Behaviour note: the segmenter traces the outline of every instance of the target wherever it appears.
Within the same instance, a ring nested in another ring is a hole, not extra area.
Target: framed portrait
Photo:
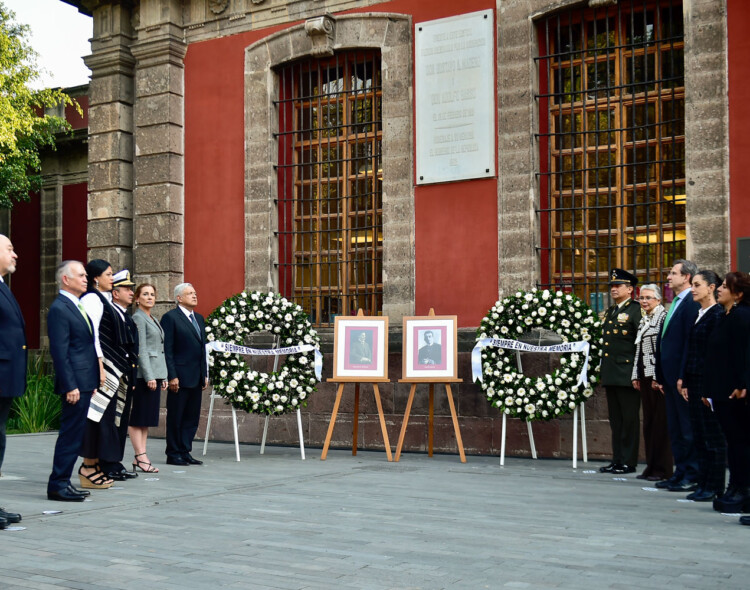
[[[420,316],[418,317],[404,317],[403,322],[403,381],[430,381],[453,380],[457,379],[457,316]]]
[[[334,359],[333,380],[365,381],[369,380],[387,380],[388,317],[340,316],[335,318],[334,341]]]

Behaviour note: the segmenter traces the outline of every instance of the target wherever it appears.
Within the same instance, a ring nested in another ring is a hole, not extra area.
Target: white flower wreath
[[[477,333],[479,339],[488,338],[515,340],[522,334],[534,329],[545,329],[557,333],[564,342],[588,341],[590,345],[586,383],[580,385],[578,381],[586,356],[577,352],[561,356],[559,369],[540,377],[527,377],[518,371],[515,350],[487,347],[481,351],[481,363],[483,379],[479,384],[490,403],[508,415],[528,420],[550,420],[570,412],[593,394],[593,388],[597,381],[601,356],[601,324],[596,313],[585,303],[574,295],[546,290],[536,290],[528,292],[520,292],[496,302],[482,321]]]
[[[309,395],[315,391],[317,382],[314,365],[314,350],[287,356],[283,364],[277,372],[267,373],[251,370],[241,355],[230,352],[212,352],[209,356],[209,370],[214,389],[236,408],[247,412],[268,415],[280,415],[305,406]],[[244,291],[227,299],[208,316],[206,329],[208,342],[224,342],[243,345],[248,335],[255,332],[265,331],[277,336],[282,347],[307,344],[315,347],[319,346],[319,337],[302,308],[276,293],[248,292]]]

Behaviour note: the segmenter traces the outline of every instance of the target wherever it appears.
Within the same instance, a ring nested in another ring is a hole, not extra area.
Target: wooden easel
[[[327,379],[328,382],[339,383],[335,401],[321,457],[321,461],[326,459],[334,427],[344,388],[346,382],[354,382],[355,388],[355,396],[353,414],[352,441],[352,455],[356,457],[357,451],[358,421],[360,386],[363,382],[346,381],[342,378],[337,379]],[[390,381],[388,379],[369,381],[372,385],[378,412],[388,462],[393,461],[379,390],[378,383],[385,383]]]
[[[337,393],[322,453],[321,460],[326,459],[344,389],[345,383],[355,383],[355,396],[353,413],[352,440],[352,455],[356,457],[357,449],[360,385],[364,383],[371,383],[373,388],[376,403],[388,462],[392,461],[392,457],[389,439],[386,426],[378,384],[391,382],[387,377],[387,356],[388,352],[387,329],[387,316],[385,322],[385,334],[383,350],[386,356],[384,360],[384,377],[375,377],[362,381],[362,377],[355,377],[337,376],[336,371],[336,361],[334,361],[334,378],[326,380],[329,382],[338,383]],[[364,317],[363,309],[359,309],[356,317]],[[339,343],[335,342],[334,348],[336,353]],[[336,326],[340,318],[336,318]]]
[[[419,383],[424,383],[429,385],[428,416],[428,456],[433,457],[434,421],[434,389],[436,384],[443,384],[445,387],[450,409],[461,462],[465,463],[466,459],[452,393],[451,383],[460,383],[464,380],[451,377],[443,377],[435,379],[434,377],[415,377],[408,379],[400,379],[398,383],[410,383],[411,387],[403,420],[396,451],[395,461],[399,462],[416,388]],[[403,355],[403,370],[402,374],[406,374],[407,353],[405,345]],[[457,359],[457,351],[454,346],[453,366],[456,367]],[[427,317],[436,317],[434,308],[430,308]],[[405,318],[404,325],[404,333],[407,323]],[[406,342],[406,336],[403,341]]]
[[[466,459],[452,393],[451,387],[451,383],[461,383],[462,379],[455,379],[436,382],[429,382],[428,438],[428,456],[433,457],[434,414],[434,385],[444,383],[449,404],[456,438],[461,462],[465,463]],[[399,462],[414,396],[417,386],[421,381],[405,380],[401,379],[399,383],[411,383],[411,387],[396,451],[395,462]]]

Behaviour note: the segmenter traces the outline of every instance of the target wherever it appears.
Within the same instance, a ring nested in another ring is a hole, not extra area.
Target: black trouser
[[[10,397],[0,397],[0,470],[2,467],[6,445],[6,428],[9,412],[14,398]]]
[[[192,443],[198,428],[202,395],[202,389],[200,385],[193,387],[180,387],[177,392],[168,391],[166,406],[167,410],[166,423],[166,456],[173,459],[182,458],[192,452]]]
[[[750,431],[750,407],[747,399],[726,399],[726,393],[722,399],[713,398],[714,408],[725,436],[727,445],[727,461],[730,474],[729,485],[741,488],[750,488]]]
[[[612,437],[612,462],[632,467],[637,466],[640,437],[640,423],[639,416],[641,397],[639,392],[632,387],[618,386],[605,386]]]
[[[58,492],[66,489],[70,483],[70,476],[81,451],[81,446],[86,418],[91,398],[93,392],[80,393],[79,401],[73,405],[67,402],[64,395],[62,395],[62,407],[59,432],[55,447],[52,472],[49,478],[47,492]]]
[[[690,422],[698,461],[698,472],[696,480],[700,488],[720,494],[725,490],[726,466],[726,440],[718,419],[714,411],[702,402],[703,390],[701,376],[693,375],[688,375],[686,379],[688,384]]]

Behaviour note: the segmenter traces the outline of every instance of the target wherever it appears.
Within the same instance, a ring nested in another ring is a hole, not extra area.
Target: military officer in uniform
[[[606,392],[612,439],[612,462],[607,466],[600,468],[600,472],[619,474],[634,472],[637,464],[640,438],[640,393],[632,387],[631,377],[636,348],[635,341],[641,316],[641,308],[633,297],[633,291],[638,279],[627,271],[615,268],[610,274],[610,293],[614,303],[605,314],[603,324],[603,356],[601,366],[601,380]]]

